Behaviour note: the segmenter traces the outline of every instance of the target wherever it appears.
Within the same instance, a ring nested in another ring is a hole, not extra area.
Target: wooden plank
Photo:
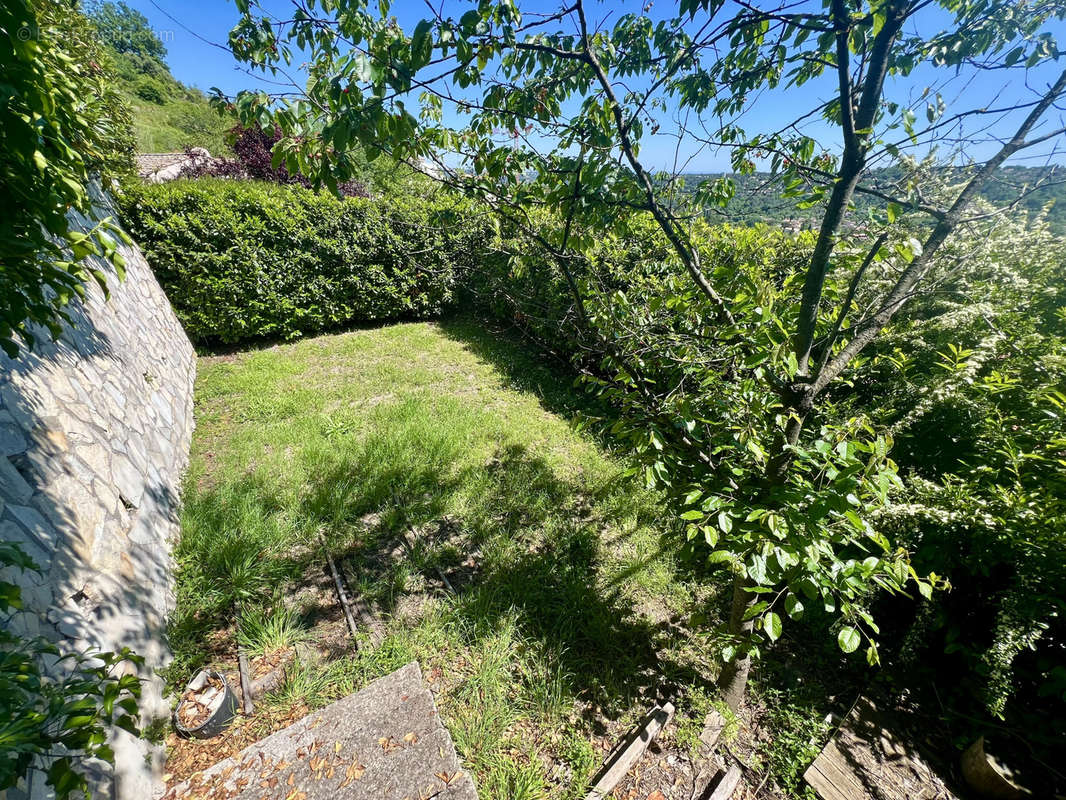
[[[826,756],[828,746],[804,774],[804,778],[823,800],[862,800],[867,794],[863,786],[837,759],[835,755]]]
[[[874,796],[888,800],[912,800],[924,796],[953,800],[954,796],[946,785],[913,750],[890,729],[891,717],[882,714],[868,698],[860,697],[834,737],[804,773],[804,779],[822,800],[868,800]]]
[[[641,725],[627,737],[624,744],[602,767],[586,800],[603,800],[617,785],[637,762],[650,744],[672,719],[675,710],[672,703],[667,702],[660,706],[654,707],[645,718]]]
[[[843,792],[850,797],[863,797],[867,794],[862,781],[855,773],[850,761],[836,742],[831,742],[826,748],[819,760],[822,773],[832,778]]]
[[[724,717],[716,710],[712,709],[705,718],[704,726],[699,737],[701,743],[700,754],[702,757],[707,758],[712,754],[717,744],[726,725]]]
[[[243,649],[238,645],[238,664],[244,715],[251,715],[254,711],[252,686],[249,677],[247,658]]]
[[[742,775],[742,770],[738,765],[732,765],[707,799],[708,800],[730,800],[733,796],[740,782]]]

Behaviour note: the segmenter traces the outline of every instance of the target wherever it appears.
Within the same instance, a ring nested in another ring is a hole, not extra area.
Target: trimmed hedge
[[[494,235],[490,221],[470,206],[444,196],[436,198],[343,199],[301,188],[235,180],[199,179],[130,187],[120,201],[126,228],[142,248],[190,337],[199,343],[219,344],[263,337],[289,339],[350,324],[437,316],[450,302],[460,277],[478,263]]]
[[[605,355],[601,342],[583,335],[576,306],[560,266],[538,255],[533,247],[522,247],[517,237],[501,242],[516,252],[534,254],[513,260],[497,257],[485,258],[461,285],[467,303],[500,320],[513,325],[549,351],[592,370]],[[624,236],[600,236],[585,263],[575,261],[570,267],[591,304],[618,291],[652,302],[662,282],[685,274],[664,234],[650,215],[634,215]],[[797,270],[808,259],[816,237],[810,232],[793,235],[762,224],[751,228],[696,222],[692,238],[698,249],[704,272],[721,287],[735,282],[736,276],[750,273],[780,281]],[[557,218],[545,212],[539,222],[544,228],[560,224]]]

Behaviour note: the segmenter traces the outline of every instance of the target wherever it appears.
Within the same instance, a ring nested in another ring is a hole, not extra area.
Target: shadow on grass
[[[658,690],[662,666],[655,662],[662,632],[659,625],[641,616],[622,585],[609,585],[598,574],[603,553],[602,518],[589,518],[581,510],[588,501],[582,487],[559,479],[548,464],[519,445],[509,445],[482,464],[449,463],[433,457],[413,470],[401,454],[392,465],[374,464],[363,458],[341,458],[332,469],[319,471],[304,511],[320,521],[339,554],[360,575],[363,594],[378,616],[394,612],[400,597],[393,575],[398,558],[431,579],[441,569],[456,593],[449,613],[457,628],[474,646],[510,624],[516,628],[517,637],[553,662],[569,704],[575,700],[612,718],[631,708],[635,700]],[[415,547],[409,554],[397,545],[408,535]],[[440,453],[439,443],[422,441],[423,448]]]
[[[572,421],[588,416],[604,416],[607,410],[594,396],[574,386],[578,375],[571,365],[554,356],[537,352],[534,346],[522,341],[520,333],[512,327],[492,319],[475,317],[468,315],[457,315],[443,318],[439,324],[444,335],[463,344],[468,350],[507,377],[513,388],[535,395],[545,409]]]
[[[507,377],[513,387],[536,396],[544,409],[563,418],[589,435],[603,449],[617,453],[617,442],[608,431],[613,412],[598,397],[574,384],[579,374],[572,367],[556,356],[537,351],[517,329],[495,320],[478,318],[468,315],[456,315],[442,320],[439,325],[444,334],[461,343],[473,354]],[[719,567],[708,568],[705,558],[706,552],[688,543],[680,529],[680,521],[659,508],[659,525],[662,529],[662,537],[655,552],[647,554],[649,561],[669,552],[679,556],[679,565],[686,578],[716,583],[729,584]],[[620,544],[626,534],[621,534],[615,544]]]

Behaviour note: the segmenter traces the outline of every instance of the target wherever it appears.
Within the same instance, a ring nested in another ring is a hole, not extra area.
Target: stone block
[[[125,540],[117,535],[117,531],[109,530],[107,526],[101,525],[94,531],[91,554],[91,562],[93,567],[102,571],[124,573],[128,571],[124,567],[125,563],[123,558],[126,554],[127,544]]]
[[[69,449],[69,442],[58,418],[51,418],[40,423],[31,431],[31,435],[37,447],[47,454],[54,456],[61,454]]]
[[[107,480],[111,475],[111,461],[110,454],[103,441],[76,447],[75,451],[77,455],[95,475]]]
[[[160,391],[157,391],[152,394],[151,400],[152,406],[157,412],[162,421],[169,427],[173,424],[174,419],[172,410],[164,393]]]
[[[78,398],[77,392],[66,373],[64,369],[50,369],[46,379],[50,391],[60,400],[65,404],[75,402]]]
[[[147,514],[137,514],[133,521],[128,533],[129,540],[136,545],[144,546],[161,545],[164,537],[159,532],[156,522]]]
[[[23,435],[21,427],[17,425],[13,417],[6,412],[0,411],[0,456],[6,456],[24,452],[28,445],[27,438]]]
[[[417,663],[413,663],[318,711],[204,771],[196,781],[170,787],[164,800],[190,800],[197,797],[229,797],[239,800],[281,800],[297,796],[313,800],[399,800],[419,797],[443,800],[478,800],[469,772],[460,765],[449,733],[442,725],[431,693],[423,685]],[[258,780],[238,781],[265,773],[279,778],[264,791]]]
[[[12,379],[0,381],[0,399],[5,409],[14,419],[23,430],[31,430],[36,424],[38,416],[34,411],[34,405],[22,390],[14,384]]]
[[[112,483],[128,504],[136,508],[140,506],[144,490],[144,476],[131,462],[125,455],[115,454],[111,460],[111,469]]]
[[[51,553],[55,551],[58,537],[55,527],[34,507],[22,505],[9,505],[6,513],[11,515],[38,543],[41,548]]]
[[[85,537],[89,537],[106,516],[106,511],[92,490],[91,484],[87,485],[77,480],[71,474],[62,474],[54,478],[49,484],[47,493],[49,504],[40,503],[43,510],[59,528],[66,531],[77,530]]]
[[[116,379],[111,379],[104,384],[104,388],[116,407],[120,409],[125,409],[126,403],[126,393],[118,387]]]
[[[74,639],[84,638],[88,632],[92,630],[90,622],[73,603],[65,603],[61,606],[53,605],[47,612],[47,620],[56,626],[57,630],[64,636]]]
[[[9,501],[21,503],[27,501],[33,495],[34,489],[6,456],[0,456],[0,495]]]
[[[43,582],[38,585],[25,583],[20,586],[22,594],[23,607],[43,614],[54,602],[54,594],[52,588],[48,582]]]
[[[0,520],[0,541],[11,542],[20,545],[21,549],[31,558],[41,571],[46,573],[51,567],[52,552],[41,544],[37,538],[33,536],[20,525],[11,520]]]

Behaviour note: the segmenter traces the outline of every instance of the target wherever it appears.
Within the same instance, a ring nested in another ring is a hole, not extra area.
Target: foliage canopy
[[[104,274],[87,266],[89,256],[102,255],[121,272],[122,260],[114,237],[122,234],[108,218],[97,219],[88,187],[95,174],[107,181],[130,167],[133,147],[127,112],[106,74],[107,58],[86,18],[59,0],[16,0],[0,8],[0,61],[5,87],[0,98],[0,189],[3,199],[0,226],[0,345],[10,356],[18,353],[18,340],[32,344],[41,327],[55,333],[65,316],[63,308],[72,297],[83,294],[86,281],[94,280],[107,290]],[[86,216],[93,224],[85,232],[74,229],[71,212]]]

